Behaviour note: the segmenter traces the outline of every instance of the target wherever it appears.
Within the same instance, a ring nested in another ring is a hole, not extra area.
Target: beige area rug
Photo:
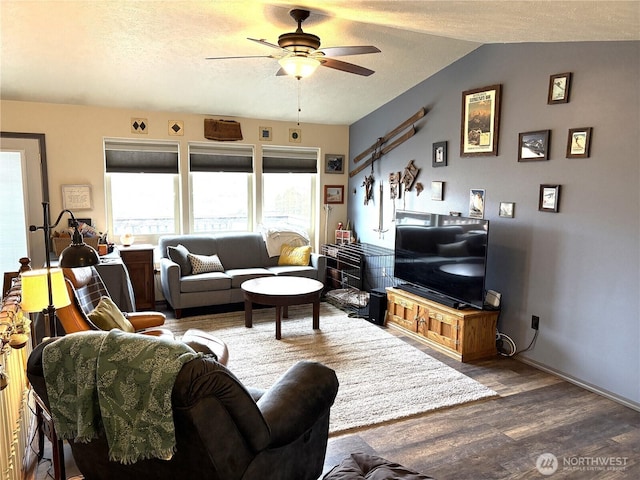
[[[245,385],[267,389],[291,366],[300,360],[311,360],[323,363],[336,371],[340,384],[338,394],[331,412],[330,432],[335,433],[397,419],[494,396],[495,392],[388,333],[384,329],[359,318],[351,318],[334,306],[323,302],[320,311],[320,330],[312,330],[311,305],[289,307],[289,319],[282,319],[282,340],[275,340],[275,311],[272,307],[253,311],[254,326],[250,330],[244,326],[244,311],[184,318],[179,320],[167,320],[165,326],[179,336],[191,327],[212,333],[227,342],[230,354],[228,367]]]

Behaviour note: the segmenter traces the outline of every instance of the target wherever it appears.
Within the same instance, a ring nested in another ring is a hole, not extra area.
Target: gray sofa
[[[326,257],[312,252],[309,265],[303,266],[278,265],[279,256],[269,257],[264,239],[260,233],[243,232],[241,233],[225,233],[206,235],[180,235],[162,236],[159,240],[160,266],[160,277],[163,294],[166,300],[174,310],[176,318],[181,318],[183,308],[190,308],[244,302],[241,285],[245,281],[253,278],[282,275],[306,277],[318,280],[324,283],[326,272]],[[181,245],[193,254],[210,256],[217,254],[225,271],[191,274],[188,261],[176,262],[176,250],[168,247],[177,247]],[[175,260],[169,258],[170,252]]]

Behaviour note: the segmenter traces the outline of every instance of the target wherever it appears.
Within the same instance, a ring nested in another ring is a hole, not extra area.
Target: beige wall
[[[237,119],[241,124],[244,141],[231,143],[253,144],[256,148],[256,158],[261,158],[261,145],[317,147],[321,153],[321,184],[318,190],[318,205],[322,205],[325,184],[347,186],[348,174],[324,174],[324,154],[344,154],[347,160],[349,145],[349,126],[289,123],[266,120],[166,112],[11,101],[2,100],[0,104],[0,129],[6,132],[45,133],[46,139],[51,211],[55,213],[62,209],[61,184],[91,184],[93,197],[93,209],[80,211],[77,216],[92,218],[96,227],[103,230],[106,226],[106,213],[104,189],[103,142],[104,137],[148,139],[180,141],[181,171],[187,171],[187,143],[195,141],[207,141],[204,137],[204,118]],[[347,203],[343,205],[333,205],[329,219],[329,241],[333,238],[332,232],[339,221],[346,222]],[[320,207],[316,229],[316,247],[325,241],[325,211]],[[131,134],[130,118],[146,118],[148,122],[148,134]],[[184,122],[184,136],[168,136],[168,121],[180,120]],[[272,127],[272,142],[259,142],[258,132],[261,126]],[[302,133],[300,143],[289,143],[289,128],[300,128]],[[188,205],[188,179],[182,176],[182,192],[183,205]],[[183,216],[188,219],[188,213],[183,206]]]

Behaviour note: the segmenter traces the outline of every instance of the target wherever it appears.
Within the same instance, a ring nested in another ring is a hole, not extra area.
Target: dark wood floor
[[[493,389],[499,394],[497,398],[451,408],[384,425],[330,438],[324,470],[338,463],[352,452],[360,451],[380,456],[440,480],[545,478],[536,468],[537,458],[544,453],[554,454],[558,461],[557,471],[548,478],[608,479],[640,478],[640,413],[597,394],[588,391],[512,358],[504,357],[464,364],[460,363],[389,327],[390,332],[468,376]],[[594,462],[614,462],[616,469],[594,466]]]
[[[325,464],[325,473],[351,453],[362,452],[377,455],[440,480],[541,478],[612,479],[640,478],[640,413],[597,394],[588,391],[512,358],[503,357],[463,364],[390,327],[388,331],[459,371],[496,391],[500,397],[451,408],[330,437]],[[558,461],[557,472],[547,477],[536,469],[537,458],[544,453],[554,454]],[[40,465],[37,478],[46,478],[47,465]],[[76,473],[68,454],[68,474]],[[616,469],[593,465],[606,461]],[[380,379],[380,388],[384,388],[384,379]]]

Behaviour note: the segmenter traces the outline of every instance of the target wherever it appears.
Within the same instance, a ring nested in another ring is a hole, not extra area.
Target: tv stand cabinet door
[[[419,318],[418,309],[419,307],[416,301],[399,293],[392,289],[387,289],[387,309],[386,322],[396,325],[406,330],[414,333],[418,332],[418,324]]]
[[[460,331],[462,327],[458,318],[443,311],[428,305],[419,306],[418,333],[440,345],[458,353],[461,354],[461,348]]]

